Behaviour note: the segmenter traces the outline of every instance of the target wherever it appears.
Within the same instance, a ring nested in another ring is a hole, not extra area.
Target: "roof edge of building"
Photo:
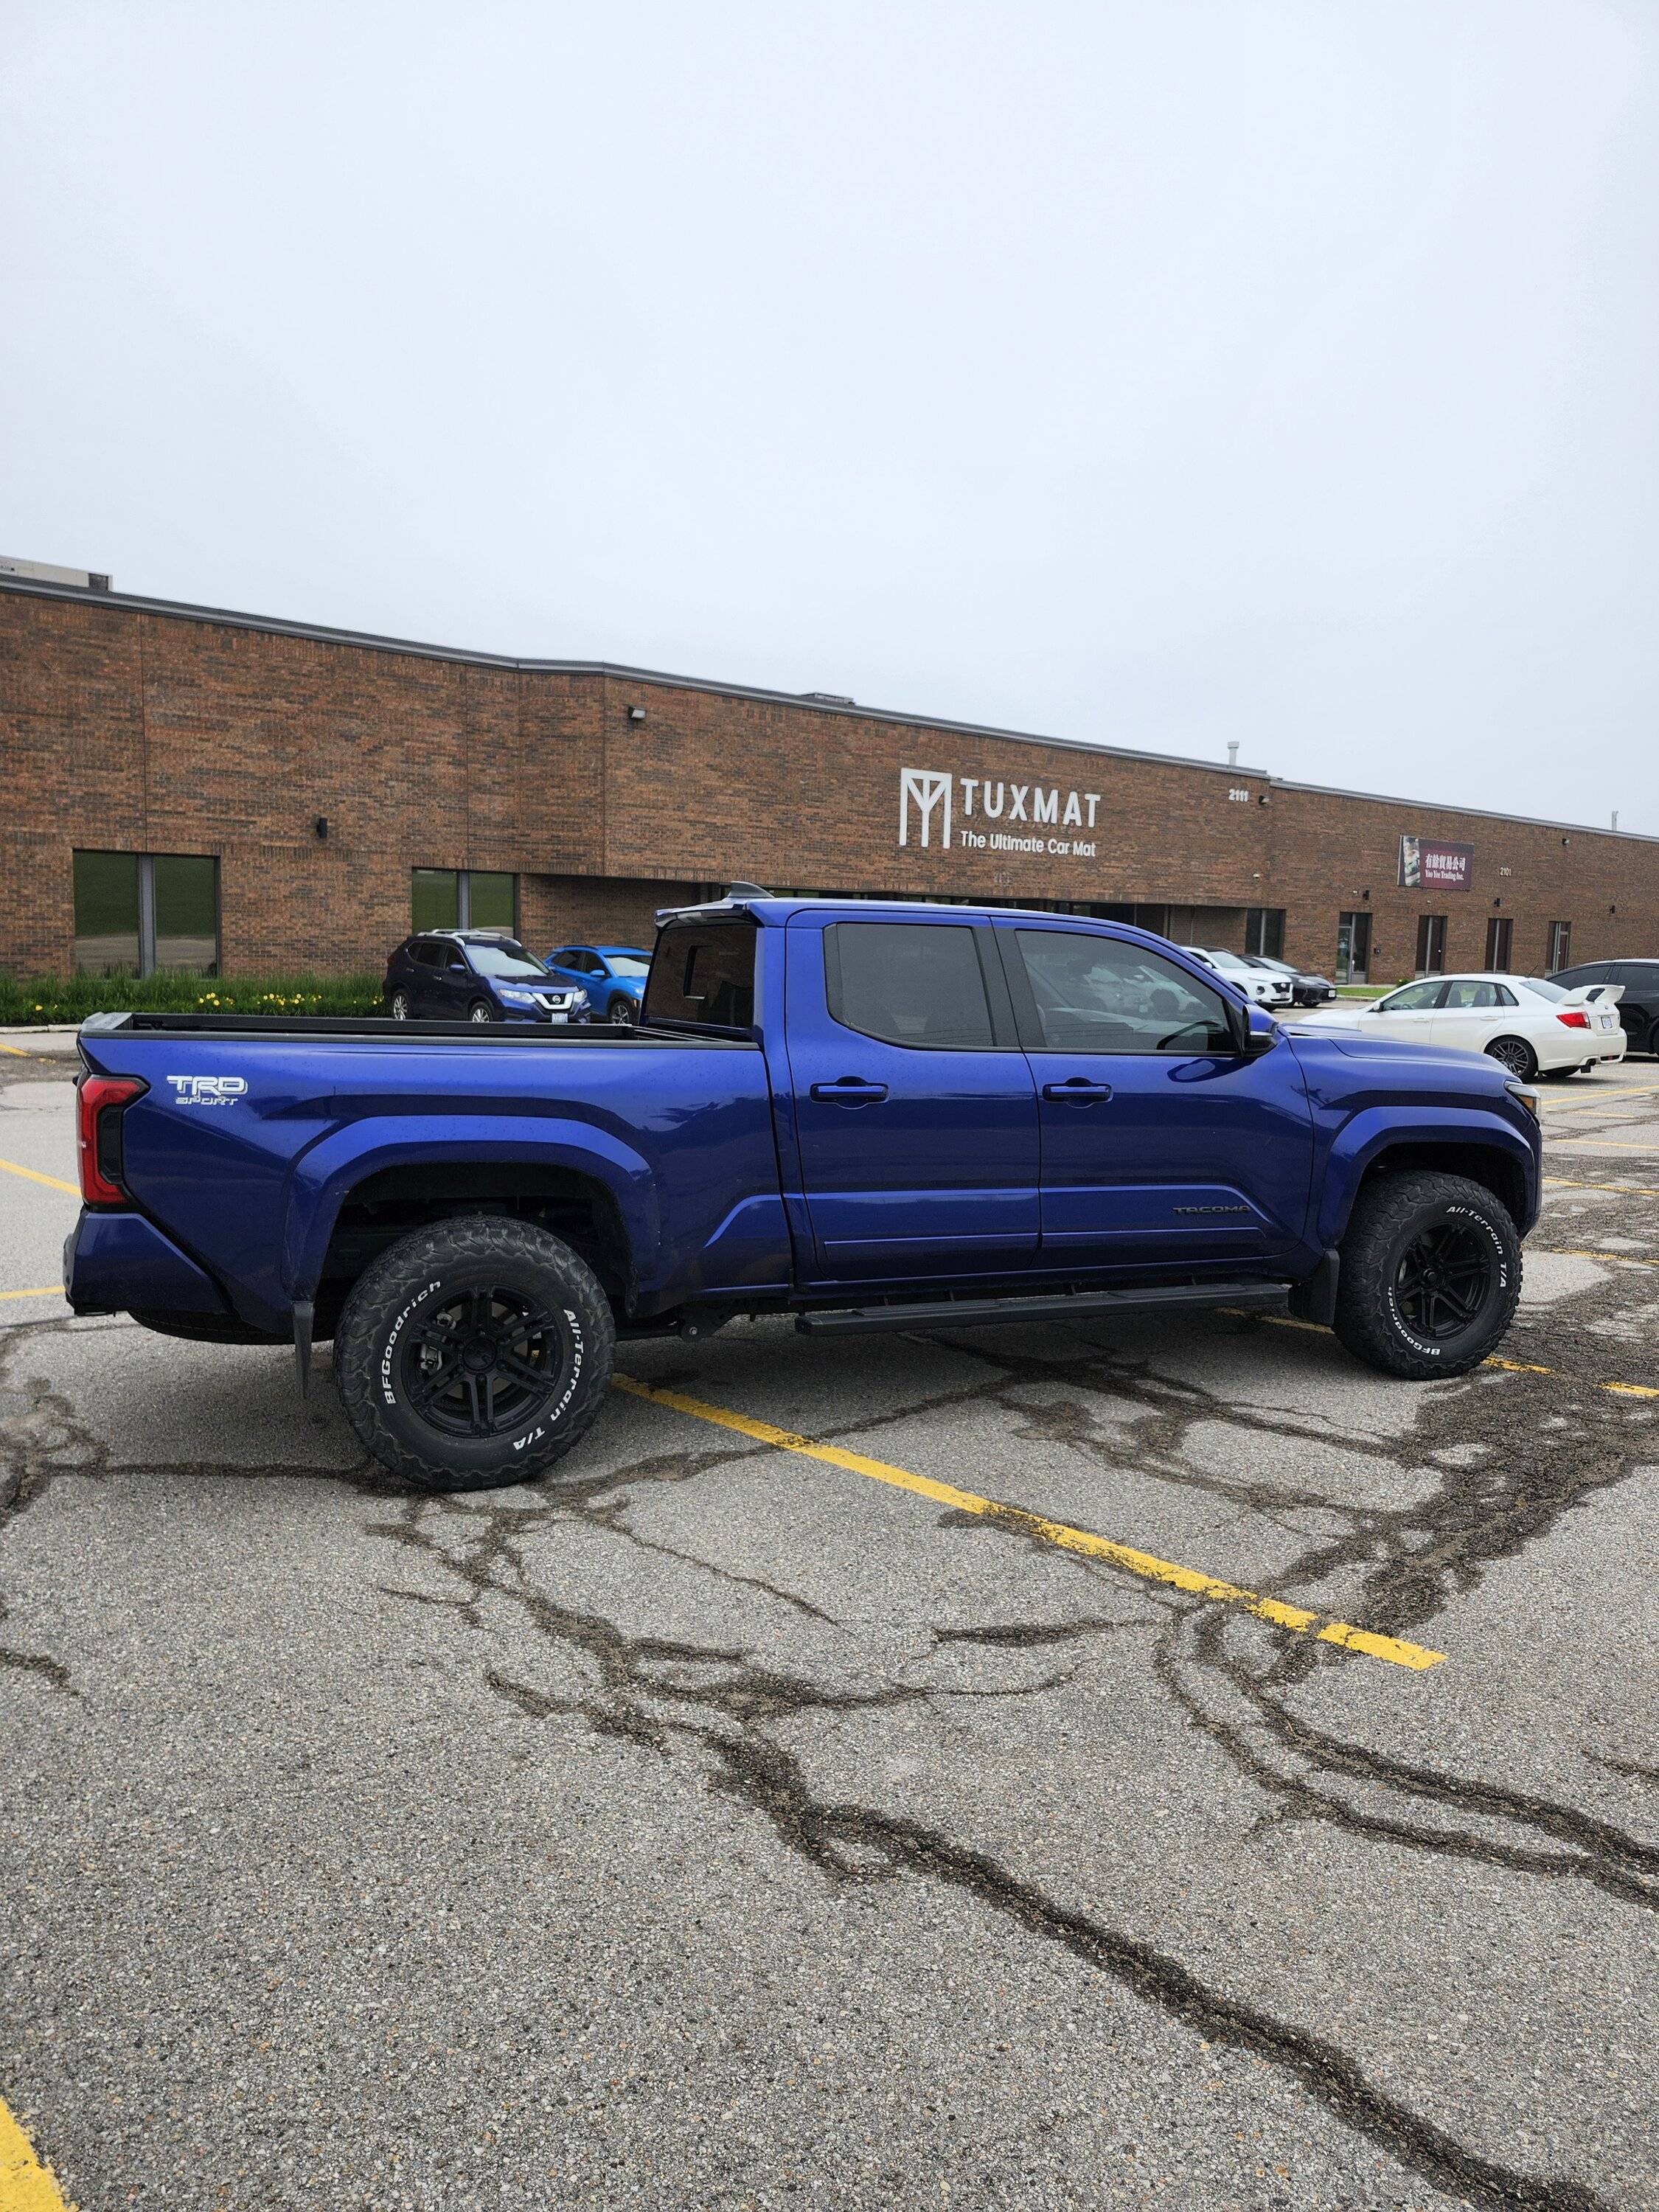
[[[0,590],[76,604],[240,629],[462,665],[513,671],[592,676],[775,703],[823,714],[1048,747],[1267,781],[1270,772],[1264,769],[1084,739],[1041,734],[728,681],[698,678],[606,661],[520,657],[464,649],[282,618],[157,599],[135,594],[59,585],[0,574]]]
[[[1639,842],[1659,843],[1659,836],[1425,799],[1410,799],[1279,777],[1261,768],[1077,738],[1049,736],[721,680],[701,678],[605,661],[517,657],[447,647],[288,619],[1,574],[0,590],[105,609],[117,609],[462,665],[514,671],[592,676],[776,703],[818,713],[946,733],[1048,747],[1266,782],[1273,788],[1400,808],[1420,808],[1452,815]]]

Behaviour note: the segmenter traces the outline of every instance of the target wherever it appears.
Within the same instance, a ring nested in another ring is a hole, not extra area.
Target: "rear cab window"
[[[655,948],[641,1011],[644,1022],[747,1034],[754,1024],[756,959],[758,928],[751,921],[669,922],[662,930]]]
[[[975,930],[970,927],[932,923],[847,922],[832,925],[823,931],[826,1003],[832,1018],[845,1027],[890,1043],[921,1049],[986,1049],[994,1044],[993,1024]]]

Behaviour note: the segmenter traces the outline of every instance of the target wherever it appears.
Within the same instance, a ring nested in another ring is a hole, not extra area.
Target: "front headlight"
[[[1505,1088],[1536,1120],[1540,1119],[1540,1093],[1535,1090],[1515,1079],[1506,1080]]]
[[[499,995],[505,1002],[518,1006],[531,1006],[536,1003],[533,994],[526,990],[504,988],[500,990]]]

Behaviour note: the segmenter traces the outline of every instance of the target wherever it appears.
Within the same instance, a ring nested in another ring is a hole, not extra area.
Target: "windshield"
[[[1571,994],[1567,990],[1548,980],[1538,978],[1516,979],[1525,988],[1548,1000],[1559,1001],[1565,1000]]]
[[[527,951],[524,946],[510,939],[488,944],[471,943],[465,948],[467,956],[476,973],[496,978],[533,978],[544,976],[548,972],[541,962]]]
[[[1209,963],[1219,969],[1231,970],[1248,970],[1250,963],[1239,956],[1230,951],[1205,949],[1200,956]]]
[[[607,953],[604,957],[611,973],[616,976],[624,978],[635,978],[646,976],[649,973],[650,959],[629,954]]]

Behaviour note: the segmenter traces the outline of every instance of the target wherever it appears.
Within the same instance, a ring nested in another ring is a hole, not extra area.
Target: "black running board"
[[[835,1335],[919,1328],[952,1328],[1083,1318],[1176,1307],[1231,1306],[1242,1302],[1283,1302],[1286,1285],[1250,1280],[982,1298],[942,1299],[797,1314],[795,1326],[800,1333]]]

